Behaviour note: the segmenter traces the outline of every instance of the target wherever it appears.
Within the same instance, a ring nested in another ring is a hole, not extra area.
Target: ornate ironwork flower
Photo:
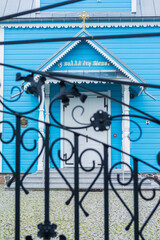
[[[101,131],[108,130],[110,127],[111,123],[111,119],[109,114],[101,110],[99,110],[90,118],[91,124],[95,130],[96,131]]]
[[[38,227],[39,231],[37,236],[41,238],[48,239],[52,237],[53,238],[57,236],[57,233],[54,231],[57,229],[57,225],[53,223],[52,225],[49,221],[47,223],[46,221],[43,225],[42,223],[38,224]]]

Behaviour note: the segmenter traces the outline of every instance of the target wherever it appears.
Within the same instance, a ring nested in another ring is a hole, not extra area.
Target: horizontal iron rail
[[[77,41],[94,40],[112,39],[135,38],[139,38],[150,37],[159,37],[160,35],[160,33],[146,33],[142,34],[133,34],[115,35],[104,35],[94,36],[78,37],[74,37],[58,38],[54,38],[38,39],[22,40],[6,41],[0,42],[0,45],[10,45],[23,44],[44,43],[55,42],[72,41]]]
[[[46,72],[35,70],[28,69],[16,66],[10,65],[11,64],[0,63],[1,66],[3,66],[19,70],[29,72],[33,74],[36,74],[41,75],[45,77],[51,77],[54,79],[55,79],[54,77],[63,77],[75,79],[90,81],[101,82],[112,83],[125,85],[134,86],[142,87],[147,88],[155,88],[160,89],[160,84],[150,84],[146,83],[130,82],[121,80],[117,80],[110,78],[91,77],[87,76],[76,75],[72,74],[68,74],[56,72]],[[57,79],[58,80],[64,81],[66,80],[61,79]],[[74,84],[75,86],[75,83],[69,83],[72,85]]]
[[[127,85],[132,86],[143,87],[148,88],[146,87],[152,88],[156,88],[160,89],[160,85],[158,84],[139,83],[137,82],[130,82],[123,80],[116,80],[111,78],[107,78],[93,77],[85,76],[70,74],[66,73],[68,74],[56,72],[47,72],[50,74],[56,77],[64,77],[74,79],[84,80],[89,81],[102,82],[107,83],[111,83]]]

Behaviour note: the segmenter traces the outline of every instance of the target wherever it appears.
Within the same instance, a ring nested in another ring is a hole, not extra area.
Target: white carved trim
[[[123,64],[119,63],[118,64],[118,59],[117,61],[112,57],[99,47],[92,41],[90,40],[86,40],[86,44],[87,43],[103,56],[105,58],[110,62],[126,76],[132,81],[134,82],[138,82],[138,80],[129,73],[126,69],[121,66]],[[44,72],[48,70],[61,59],[75,47],[82,41],[77,41],[73,43],[64,51],[49,64],[41,71],[45,71]],[[37,75],[35,78],[35,80],[37,80],[39,76]],[[55,82],[57,81],[52,81]]]
[[[2,66],[0,66],[0,96],[2,97],[1,100],[3,100],[3,89],[4,73],[4,67]],[[4,46],[2,45],[0,45],[0,62],[3,63],[4,63]],[[0,29],[0,41],[4,41],[4,29]],[[2,172],[2,157],[0,157],[0,172]],[[1,111],[0,116],[0,121],[3,121],[3,114]],[[2,141],[0,141],[0,152],[2,152]],[[2,132],[3,127],[1,123],[0,125],[0,131],[2,134]],[[3,111],[3,106],[4,105],[0,104],[0,110]]]
[[[48,70],[54,65],[68,53],[76,46],[82,41],[76,41],[72,44],[70,45],[72,46],[70,46],[64,51],[56,58],[48,65],[46,65],[48,66],[43,69],[44,72]]]
[[[126,76],[130,79],[135,82],[138,82],[138,80],[136,79],[127,71],[111,57],[105,52],[98,47],[96,46],[97,45],[92,42],[94,41],[86,40],[86,42],[87,42],[97,51],[104,57],[109,61],[116,67]]]
[[[41,104],[39,108],[39,121],[44,121],[44,86],[42,86],[42,100]],[[44,149],[43,151],[39,158],[38,159],[38,170],[43,170],[44,168]],[[42,148],[43,144],[43,140],[40,135],[39,133],[38,146],[38,154],[39,154]],[[44,137],[44,124],[41,122],[39,122],[39,130],[42,134]]]
[[[78,84],[85,83],[89,84],[92,83],[97,84],[99,83],[106,84],[105,82],[97,81],[96,82],[93,80],[94,81],[90,80],[90,81],[78,79],[70,79],[69,81],[73,83],[80,83]],[[68,70],[64,71],[57,71],[55,72],[66,73],[74,73],[74,74],[78,73],[82,73],[85,71],[81,70],[73,70],[67,71]],[[46,84],[52,84],[50,83],[56,84],[60,82],[57,80],[51,79],[47,79],[45,83]],[[107,70],[100,70],[99,73],[102,72],[116,72],[113,70],[109,71]],[[96,70],[88,70],[86,71],[94,74],[94,72],[99,72]],[[26,90],[29,85],[28,82],[25,86],[25,88]],[[122,80],[126,81],[127,79],[125,78],[120,80],[124,81]]]
[[[95,83],[94,79],[93,81],[89,80],[91,81],[76,79],[70,79],[69,81],[72,83],[80,83],[78,84],[84,83],[88,84],[92,83],[97,84],[99,83],[106,84],[105,82],[97,81]],[[58,80],[50,79],[49,79],[44,83],[48,84],[52,84],[50,83],[56,84],[60,82]]]
[[[86,42],[105,58],[110,62],[118,69],[128,78],[132,81],[135,82],[139,82],[134,76],[129,73],[129,69],[128,71],[123,67],[123,63],[118,60],[119,59],[115,59],[113,58],[115,57],[108,53],[109,54],[105,53],[108,51],[106,49],[102,50],[103,46],[100,47],[96,45],[100,44],[97,41],[96,44],[91,40],[86,40]],[[50,69],[53,66],[61,59],[67,54],[82,41],[76,41],[71,44],[71,42],[65,44],[66,50],[64,50],[61,54],[57,53],[58,57],[55,57],[55,59],[53,55],[54,60],[52,62],[50,57],[49,61],[51,61],[46,67],[44,67],[41,71],[45,72],[46,71]],[[51,79],[46,81],[46,84],[51,83],[55,83],[55,84],[59,81]],[[90,83],[95,81],[87,81],[77,80],[73,79],[75,80],[71,80],[71,82],[85,82]],[[35,77],[35,81],[37,81],[39,77],[39,75],[36,75]],[[25,85],[25,88],[29,86],[30,83],[29,83]],[[38,68],[39,71],[43,66],[42,64],[42,66]],[[59,72],[69,72],[67,71],[56,71]],[[43,64],[46,65],[47,63],[47,61]],[[81,35],[84,36],[86,35]],[[74,72],[76,72],[75,70]],[[98,83],[97,81],[96,83]]]
[[[105,82],[97,81],[98,82],[92,81],[83,80],[77,79],[70,79],[70,82],[75,83],[80,83],[78,84],[85,83],[89,84],[92,83],[97,84],[99,83],[106,84]],[[82,73],[85,71],[81,70],[72,70],[68,71],[66,70],[64,71],[57,71],[55,72],[68,73]],[[54,84],[56,84],[60,82],[57,80],[51,79],[47,79],[45,82],[46,85],[53,83]],[[98,72],[115,72],[115,70],[101,70]],[[28,83],[24,85],[24,89],[26,92],[27,88],[32,84]],[[87,72],[90,72],[94,74],[94,72],[97,72],[97,70],[87,70]],[[35,78],[35,80],[38,80],[38,74]],[[128,79],[126,79],[125,78],[120,80],[124,81],[122,80],[126,81]]]
[[[132,13],[136,13],[137,7],[137,0],[132,0]]]
[[[0,27],[1,28],[38,28],[36,29],[41,28],[78,28],[83,29],[83,25],[80,23],[5,23],[7,24],[1,24]],[[136,22],[137,21],[133,22],[133,21],[131,22],[105,22],[97,23],[93,22],[86,23],[86,29],[89,28],[109,28],[116,27],[114,28],[123,27],[160,27],[160,22],[156,21]],[[35,20],[36,22],[36,19]]]
[[[129,138],[130,132],[130,118],[128,117],[124,117],[122,121],[122,151],[126,152],[126,153],[130,154],[130,142]],[[129,86],[123,85],[122,86],[122,102],[129,105],[130,99],[130,95]],[[127,155],[122,153],[122,161],[130,165],[130,157]],[[122,114],[129,115],[129,107],[127,106],[122,105]],[[129,170],[127,166],[125,165],[124,164],[123,169],[127,171]]]

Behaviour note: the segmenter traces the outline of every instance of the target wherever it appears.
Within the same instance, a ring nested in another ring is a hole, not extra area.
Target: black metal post
[[[134,159],[134,236],[135,234],[134,238],[135,240],[139,240],[139,208],[138,193],[138,163],[137,159],[134,158],[133,161]]]
[[[49,216],[49,134],[50,136],[49,132],[50,128],[49,130],[49,124],[46,123],[45,128],[45,225],[48,225],[50,223]],[[48,235],[48,239],[44,238],[44,240],[50,240],[50,238]]]
[[[75,155],[75,159],[74,174],[74,182],[75,198],[75,238],[73,239],[79,240],[79,167],[78,150],[78,137],[79,135],[75,133],[74,136]]]
[[[109,181],[108,166],[108,147],[104,145],[104,237],[105,235],[104,239],[106,240],[109,240],[109,187],[108,185]]]
[[[16,117],[16,168],[15,185],[15,240],[20,240],[20,140],[20,118],[21,118],[18,114]]]

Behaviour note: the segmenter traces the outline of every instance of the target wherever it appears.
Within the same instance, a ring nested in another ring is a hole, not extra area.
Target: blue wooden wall
[[[159,37],[148,38],[103,40],[99,41],[139,75],[148,83],[159,83],[160,69],[160,41]],[[60,43],[51,43],[39,44],[19,45],[5,46],[5,63],[11,64],[32,69],[35,69],[39,66],[49,57],[66,43],[62,42]],[[131,143],[131,153],[152,164],[157,166],[156,159],[156,155],[160,148],[159,137],[160,131],[159,127],[152,123],[148,126],[144,120],[138,120],[141,124],[143,132],[142,139],[135,143]],[[10,28],[12,29],[5,28],[5,40],[40,38],[43,36],[48,37],[74,36],[75,34],[79,32],[79,28],[58,29],[45,28],[34,29]],[[148,89],[149,93],[156,97],[156,102],[143,93],[138,97],[130,101],[131,105],[147,112],[160,119],[160,96],[158,90]],[[89,33],[93,35],[106,34],[115,34],[155,32],[159,31],[159,27],[137,28],[105,28],[104,29],[98,28],[96,29],[92,28],[88,29]],[[19,85],[15,81],[16,70],[5,68],[4,75],[5,78],[4,83],[4,97],[10,98],[10,90],[13,85]],[[15,104],[9,104],[10,106],[15,108],[19,111],[29,109],[34,105],[35,106],[37,102],[36,98],[30,95],[24,94],[23,98]],[[3,153],[13,165],[15,160],[13,156],[14,150],[14,143],[12,143],[7,145],[3,143]],[[21,169],[22,172],[26,170],[32,159],[32,153],[29,155],[23,155],[24,159]],[[36,133],[30,132],[26,137],[28,142],[28,146],[33,146],[33,139],[38,137]],[[113,115],[121,111],[121,107],[114,103],[112,103],[112,115]],[[115,137],[112,141],[113,146],[121,147],[121,140]],[[121,92],[117,88],[112,93],[114,97],[120,98]],[[4,126],[3,131],[4,135],[8,138],[9,128]],[[119,159],[120,161],[120,154],[115,153],[113,161]],[[3,161],[3,170],[5,173],[9,169]],[[119,127],[112,125],[112,135]],[[37,126],[37,123],[33,123],[29,121],[29,126]],[[147,168],[141,167],[141,171],[151,171]],[[35,115],[32,114],[33,117],[38,118],[38,111],[36,111]],[[79,59],[81,59],[80,50],[79,48]],[[89,51],[91,56],[93,55],[91,49]],[[12,119],[5,115],[5,119]],[[133,130],[137,131],[135,127],[131,126]],[[34,154],[35,157],[37,153],[37,148]],[[97,52],[94,56],[98,57]],[[78,55],[78,46],[76,50]],[[12,118],[13,123],[16,121]],[[133,113],[132,109],[129,113]],[[36,167],[32,170],[36,171]],[[21,73],[25,75],[28,73]],[[118,134],[119,137],[120,132]]]
[[[80,10],[78,11],[83,11],[83,10],[92,12],[95,11],[131,11],[131,0],[92,0],[84,0],[84,1],[77,3],[71,4],[66,7],[66,6],[59,7],[54,9],[47,10],[47,11],[60,12],[73,11],[77,11],[78,8]],[[61,2],[61,0],[56,1],[50,0],[41,0],[40,3],[40,5],[41,7],[59,2]]]

